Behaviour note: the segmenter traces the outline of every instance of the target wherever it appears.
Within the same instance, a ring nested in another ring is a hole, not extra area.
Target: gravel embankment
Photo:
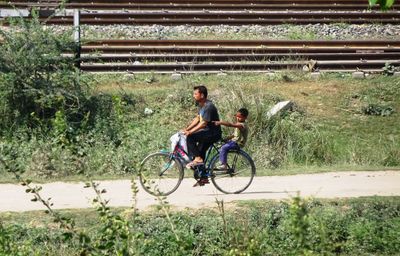
[[[222,39],[293,39],[291,40],[299,39],[316,40],[320,39],[329,40],[362,39],[400,39],[400,25],[365,24],[361,25],[337,24],[311,24],[309,25],[301,25],[297,26],[291,25],[276,25],[266,26],[254,25],[232,26],[225,25],[203,26],[191,26],[187,25],[173,26],[163,26],[159,25],[145,26],[112,25],[108,26],[87,26],[82,28],[82,34],[83,38],[104,38],[127,39]]]
[[[298,40],[349,40],[356,39],[360,40],[365,39],[385,39],[400,40],[400,25],[382,24],[367,24],[355,25],[338,23],[336,24],[320,24],[298,25],[270,25],[266,26],[254,25],[233,26],[225,25],[201,26],[184,25],[174,26],[151,25],[145,26],[121,25],[93,26],[83,25],[81,28],[82,38],[89,40],[94,39],[227,39],[238,40],[242,39],[265,40],[275,39]],[[50,26],[57,32],[72,30],[72,26]],[[9,30],[9,27],[0,27],[0,30]]]

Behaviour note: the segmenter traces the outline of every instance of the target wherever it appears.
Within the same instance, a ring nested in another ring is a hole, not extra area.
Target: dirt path
[[[198,208],[205,206],[214,206],[217,199],[227,202],[238,200],[263,199],[284,199],[297,194],[299,192],[301,196],[311,196],[317,198],[355,197],[376,195],[381,196],[400,196],[400,171],[362,172],[345,172],[284,176],[256,177],[252,184],[244,193],[235,195],[225,195],[216,190],[212,184],[201,187],[193,188],[194,179],[185,179],[177,191],[168,197],[167,201],[173,206],[178,209],[189,207]],[[84,188],[84,183],[67,183],[57,182],[44,184],[41,193],[44,198],[51,197],[54,204],[53,209],[82,208],[92,207],[91,199],[95,196],[91,188]],[[17,211],[43,210],[44,206],[39,203],[31,202],[32,195],[25,193],[25,187],[12,184],[0,184],[0,212]],[[104,188],[108,191],[103,197],[110,200],[109,206],[130,206],[132,196],[129,180],[116,180],[114,181],[100,181],[100,188]],[[156,199],[140,189],[137,198],[137,208],[142,210],[158,203]]]

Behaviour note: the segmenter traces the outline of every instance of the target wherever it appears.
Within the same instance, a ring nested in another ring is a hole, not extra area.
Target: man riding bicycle
[[[222,134],[221,127],[216,125],[213,122],[220,120],[217,108],[215,106],[212,101],[207,99],[208,94],[207,89],[204,85],[194,86],[193,97],[199,107],[197,116],[192,121],[190,125],[183,130],[183,132],[187,137],[187,144],[189,153],[193,158],[192,162],[188,163],[185,167],[192,168],[198,165],[204,164],[205,155],[208,148],[215,142],[221,139]],[[208,183],[208,179],[203,179],[203,183]]]
[[[220,122],[218,111],[214,104],[207,98],[207,88],[203,85],[194,87],[193,96],[199,108],[197,115],[189,125],[171,138],[171,151],[164,150],[147,155],[140,165],[140,182],[145,191],[153,195],[159,196],[160,195],[166,196],[174,192],[179,186],[184,178],[184,164],[191,160],[187,167],[193,169],[194,173],[194,177],[197,181],[194,186],[202,186],[209,183],[209,178],[217,190],[227,194],[240,193],[247,189],[255,176],[256,170],[254,162],[248,154],[238,147],[227,149],[224,154],[225,164],[224,168],[218,168],[221,146],[217,143],[221,138],[222,133],[220,125],[227,124],[227,122]],[[245,132],[243,129],[238,136],[238,145],[244,143],[240,138],[246,138]],[[188,152],[191,157],[187,158],[184,142],[181,135],[183,133],[186,137],[186,143]],[[245,118],[237,117],[238,121],[244,121]]]

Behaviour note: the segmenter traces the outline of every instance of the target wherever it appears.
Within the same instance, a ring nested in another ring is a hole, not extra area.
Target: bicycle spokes
[[[213,183],[217,189],[225,193],[239,193],[245,190],[250,184],[255,174],[255,167],[253,162],[250,157],[246,154],[239,150],[240,151],[229,151],[227,157],[227,169],[222,170],[214,168],[218,162],[218,157],[215,157],[211,165],[211,178]]]
[[[163,174],[175,166],[174,165],[175,163],[172,159],[167,163],[165,163],[162,169],[159,174],[159,176],[165,175]]]
[[[140,181],[147,192],[154,195],[167,195],[173,192],[177,189],[180,184],[183,177],[183,170],[182,166],[176,158],[172,157],[169,153],[157,152],[159,153],[152,154],[145,158],[142,163],[140,173]]]

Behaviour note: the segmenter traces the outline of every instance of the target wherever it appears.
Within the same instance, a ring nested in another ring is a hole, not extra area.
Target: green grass
[[[127,237],[119,237],[118,232],[106,234],[109,223],[94,210],[62,210],[57,213],[76,220],[76,229],[90,238],[89,244],[100,250],[101,243],[114,242],[97,252],[105,256],[112,248],[119,249],[123,242],[129,242],[131,255],[307,255],[398,255],[400,240],[400,197],[369,197],[349,199],[302,199],[295,197],[290,200],[278,201],[265,200],[249,201],[241,201],[229,204],[219,202],[219,206],[199,210],[189,209],[182,211],[167,211],[168,215],[159,209],[133,215],[132,209],[120,208],[114,209],[109,213],[130,232]],[[0,252],[17,251],[22,255],[68,253],[68,255],[78,255],[83,248],[77,239],[63,240],[62,230],[53,222],[51,217],[40,211],[19,213],[0,213]]]
[[[400,107],[399,84],[399,79],[391,77],[378,77],[367,80],[359,81],[348,78],[326,77],[321,80],[313,81],[304,76],[290,73],[294,81],[290,83],[279,77],[272,79],[262,76],[253,75],[243,76],[216,77],[212,76],[197,76],[189,77],[180,82],[176,82],[172,87],[172,95],[176,86],[183,88],[185,93],[190,93],[190,84],[203,83],[209,86],[211,93],[211,98],[215,100],[220,110],[222,118],[227,119],[241,105],[247,106],[251,109],[250,127],[257,128],[263,120],[253,120],[257,118],[263,118],[266,112],[273,102],[279,99],[285,100],[289,99],[294,101],[305,113],[307,121],[312,121],[317,127],[319,131],[336,144],[337,149],[344,159],[342,163],[359,164],[367,163],[372,166],[382,166],[380,158],[385,157],[375,152],[385,152],[396,149],[400,131],[396,125],[400,119],[399,111]],[[371,99],[377,101],[383,101],[393,106],[395,111],[391,116],[385,117],[362,115],[361,106]],[[163,89],[159,87],[172,82],[160,80],[154,84],[158,89],[150,88],[143,89],[147,97],[151,97],[150,91],[162,94]],[[349,159],[350,155],[346,152],[358,154],[361,149],[369,151],[366,160]],[[182,121],[191,116],[186,111],[183,119],[178,119],[176,129],[180,128],[184,125]],[[248,147],[251,151],[258,151],[253,147],[258,146],[258,141],[250,140]],[[139,91],[135,87],[131,89],[128,84],[125,90]],[[362,95],[354,101],[351,95]],[[261,135],[262,130],[257,130],[257,134],[251,135]],[[171,116],[176,116],[175,112],[170,111]],[[388,99],[381,98],[388,94]],[[153,108],[164,108],[157,105]],[[377,155],[376,159],[372,155]]]
[[[400,165],[400,130],[398,126],[400,118],[400,77],[373,76],[363,80],[355,80],[347,75],[335,74],[322,76],[319,80],[311,79],[307,74],[287,71],[272,77],[256,74],[231,75],[222,77],[213,75],[186,75],[179,81],[174,81],[168,76],[150,74],[146,75],[94,75],[89,78],[93,88],[93,94],[104,102],[99,105],[99,112],[103,111],[105,118],[98,121],[94,130],[88,134],[78,134],[74,144],[62,145],[58,139],[49,134],[44,136],[26,135],[25,131],[15,131],[12,137],[4,137],[0,142],[0,150],[3,155],[16,155],[13,165],[24,170],[26,176],[38,181],[72,180],[86,179],[88,175],[97,179],[109,179],[128,178],[135,173],[141,160],[149,153],[169,147],[169,136],[186,126],[194,116],[196,111],[192,98],[192,89],[195,84],[205,84],[209,89],[210,98],[216,103],[222,119],[232,121],[232,116],[239,107],[246,106],[250,111],[249,123],[250,131],[250,138],[245,148],[255,160],[257,168],[257,175],[281,175],[333,171],[398,169]],[[271,106],[281,100],[292,100],[295,104],[293,111],[276,120],[267,120],[266,115]],[[363,114],[363,107],[371,103],[389,105],[395,110],[390,116],[374,116]],[[13,176],[0,169],[1,174],[0,182],[11,182]],[[144,108],[150,108],[155,112],[151,115],[144,115]],[[232,131],[224,127],[224,134],[228,135]],[[113,95],[108,98],[100,95]]]
[[[400,202],[400,196],[382,197],[376,196],[351,198],[337,199],[333,199],[303,198],[316,204],[337,206],[339,210],[344,210],[353,205],[364,206],[365,211],[371,210],[373,207],[366,207],[378,204],[386,205],[388,207],[396,208]],[[3,223],[12,224],[19,224],[34,227],[40,227],[55,226],[52,216],[44,211],[39,210],[37,211],[13,212],[0,212],[0,219]],[[233,201],[228,203],[224,203],[226,212],[232,213],[239,211],[250,211],[254,209],[267,212],[274,206],[289,203],[292,199],[285,199],[281,200],[257,200]],[[96,225],[100,224],[96,218],[98,218],[98,214],[95,209],[67,209],[63,210],[54,210],[58,213],[64,216],[70,217],[75,219],[77,228],[90,228]],[[172,208],[168,209],[171,214],[178,214],[182,213],[193,216],[218,212],[218,206],[216,202],[215,204],[200,209],[190,208],[183,210],[175,210]],[[112,207],[113,213],[125,216],[130,216],[133,212],[132,208],[122,207]],[[154,207],[140,212],[140,215],[147,217],[162,215],[159,207]],[[399,214],[400,212],[393,211],[394,214]]]

